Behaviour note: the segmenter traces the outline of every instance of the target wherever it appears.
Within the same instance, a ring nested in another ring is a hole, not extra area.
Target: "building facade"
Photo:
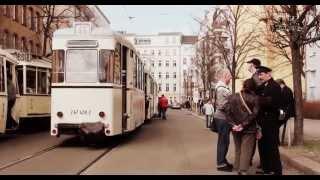
[[[183,80],[184,80],[183,76],[184,70],[186,70],[187,65],[190,64],[192,55],[194,52],[194,50],[190,44],[192,41],[192,36],[183,36],[183,34],[178,32],[174,32],[170,33],[159,33],[156,35],[146,35],[126,34],[127,39],[133,43],[139,52],[143,61],[145,65],[145,68],[149,70],[154,78],[158,84],[159,96],[163,94],[169,99],[169,103],[177,102],[181,103],[186,96],[184,92]]]
[[[109,20],[102,13],[97,6],[60,5],[45,5],[46,6],[38,5],[0,5],[0,44],[1,48],[19,57],[17,58],[29,59],[41,57],[44,55],[43,50],[44,48],[49,53],[52,41],[48,40],[46,47],[44,47],[44,25],[49,16],[55,17],[53,21],[50,26],[49,40],[52,36],[52,32],[56,29],[71,26],[74,21],[93,21],[97,26],[101,26],[110,24]],[[51,7],[54,6],[55,10],[53,14],[48,13]]]

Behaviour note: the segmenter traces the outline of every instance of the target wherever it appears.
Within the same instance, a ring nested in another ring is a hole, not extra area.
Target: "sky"
[[[156,34],[159,32],[181,32],[186,35],[197,35],[199,28],[199,23],[193,19],[194,17],[198,18],[202,18],[204,16],[205,10],[207,10],[213,5],[99,5],[99,7],[109,20],[111,23],[111,27],[115,30],[126,31],[127,33],[146,34]]]

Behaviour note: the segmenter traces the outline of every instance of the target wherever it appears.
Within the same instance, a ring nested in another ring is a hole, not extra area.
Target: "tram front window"
[[[26,84],[27,85],[26,88],[26,93],[31,94],[36,94],[36,69],[31,67],[27,67],[26,76],[27,81]]]
[[[98,59],[97,50],[88,50],[79,49],[75,50],[68,50],[67,52],[66,73],[66,81],[72,83],[88,83],[97,82],[98,78],[97,73],[97,63]]]
[[[47,94],[47,74],[46,69],[40,68],[38,68],[38,88],[37,90],[38,94]]]
[[[53,75],[52,76],[52,81],[53,83],[57,83],[64,82],[64,67],[65,55],[65,51],[63,50],[54,50],[53,53],[53,58],[54,56],[52,67],[53,67],[52,71]]]
[[[104,50],[100,50],[99,68],[99,81],[102,82],[113,83],[113,79],[114,65],[114,52],[110,50],[108,50],[102,49]]]
[[[4,66],[3,59],[4,58],[0,57],[0,92],[4,92],[5,90],[5,81],[4,76],[5,78],[4,73]]]

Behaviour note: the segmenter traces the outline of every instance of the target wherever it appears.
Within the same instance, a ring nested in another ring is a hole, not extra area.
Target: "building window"
[[[168,56],[169,56],[169,50],[167,48],[165,51],[165,55]]]
[[[18,45],[17,41],[18,39],[17,34],[15,34],[13,35],[12,44],[12,48],[17,49],[18,49]]]
[[[159,60],[159,62],[158,66],[161,67],[161,60]]]
[[[18,11],[19,8],[18,5],[13,5],[13,19],[16,21],[18,21],[18,16],[19,12],[18,14],[19,9]]]
[[[154,78],[154,72],[151,73],[152,78]]]
[[[173,66],[176,67],[176,61],[173,61]]]
[[[4,49],[9,48],[9,34],[7,30],[4,31],[3,40],[3,47]]]
[[[26,21],[27,15],[27,7],[24,5],[22,8],[21,16],[22,24],[26,26],[27,25]]]
[[[41,49],[40,44],[37,44],[36,47],[36,52],[35,52],[39,57],[41,53]]]
[[[169,67],[169,61],[166,61],[166,67]]]
[[[169,84],[167,82],[166,86],[166,90],[168,93],[169,89]]]
[[[187,71],[185,70],[183,70],[183,76],[186,77],[187,75]]]
[[[33,54],[34,46],[33,41],[29,41],[29,53]]]
[[[10,5],[7,5],[6,8],[6,16],[10,18],[11,16],[11,12],[12,14],[11,9]]]
[[[160,71],[158,75],[159,79],[161,79],[161,73]]]
[[[170,78],[169,77],[169,73],[167,71],[166,73],[166,79]]]
[[[176,84],[173,84],[173,91],[176,92]]]
[[[176,78],[176,72],[173,72],[173,78]]]
[[[154,50],[151,50],[151,54],[154,55],[155,54]]]
[[[34,18],[34,13],[33,8],[30,7],[29,10],[30,24],[30,28],[31,30],[35,30],[35,24],[34,21],[35,23]]]
[[[159,56],[161,56],[161,50],[159,50],[158,53]]]
[[[27,48],[26,39],[25,37],[22,37],[21,42],[22,40],[21,45],[21,50],[25,52],[27,52]]]
[[[176,37],[173,37],[172,40],[172,44],[175,44],[176,42]]]
[[[169,38],[167,37],[165,37],[165,44],[169,44]]]
[[[154,60],[151,60],[151,66],[154,67]]]
[[[161,87],[161,83],[158,84],[159,91],[162,91]]]
[[[183,64],[185,65],[187,63],[187,59],[185,58],[183,58]]]

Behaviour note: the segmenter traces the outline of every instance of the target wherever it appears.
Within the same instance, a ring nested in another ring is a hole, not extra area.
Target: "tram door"
[[[6,115],[7,103],[7,99],[5,91],[5,86],[6,82],[5,75],[4,61],[3,57],[0,57],[0,133],[4,133],[5,132],[6,124]]]
[[[122,115],[123,113],[122,120],[122,132],[127,129],[128,112],[127,111],[127,49],[128,51],[127,47],[123,46],[121,46],[121,61],[122,69],[121,67],[122,91]]]
[[[7,86],[7,94],[8,92],[8,95],[10,90],[15,90],[15,92],[11,92],[17,94],[18,90],[17,81],[16,82],[15,66],[11,63],[7,61],[6,64],[7,81],[5,82],[8,83],[10,78],[15,87],[15,89],[12,89]],[[14,121],[17,121],[17,117],[16,113],[14,109],[15,103],[16,105],[17,95],[15,101],[10,103],[9,100],[9,96],[7,96],[7,117],[12,117]],[[8,124],[10,119],[7,118],[6,124]],[[10,115],[10,108],[12,113]],[[19,122],[15,122],[17,123]]]

